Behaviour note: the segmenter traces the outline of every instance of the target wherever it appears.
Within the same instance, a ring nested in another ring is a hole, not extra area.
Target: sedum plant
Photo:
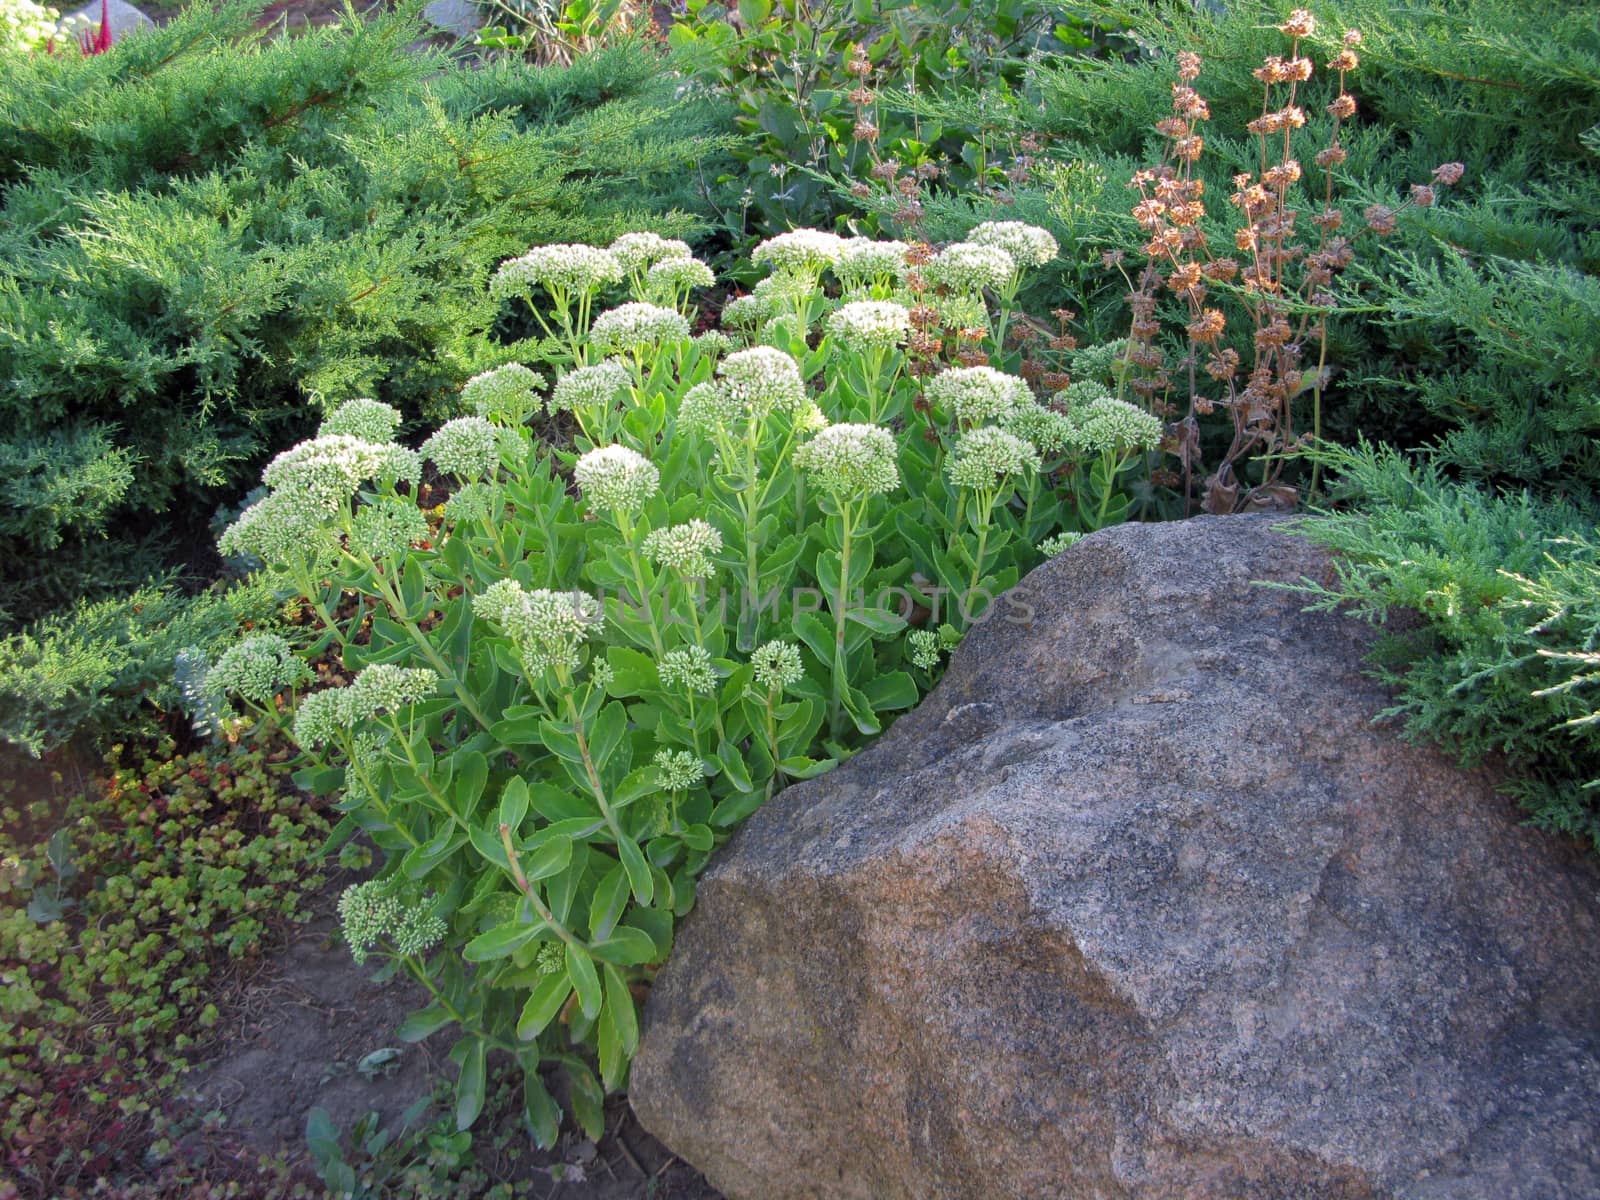
[[[568,356],[551,382],[515,363],[471,380],[462,397],[474,413],[446,422],[414,452],[392,441],[397,419],[370,400],[349,401],[313,439],[281,454],[264,471],[268,492],[222,536],[223,551],[258,555],[266,576],[318,614],[324,630],[306,653],[342,684],[309,692],[293,710],[292,734],[313,761],[301,782],[340,795],[334,844],[363,832],[386,857],[380,873],[348,894],[341,909],[351,950],[411,975],[432,997],[399,1031],[412,1041],[452,1029],[458,1126],[471,1127],[484,1102],[487,1056],[507,1054],[523,1067],[527,1121],[541,1146],[555,1140],[560,1116],[539,1069],[564,1066],[577,1119],[598,1136],[604,1090],[623,1086],[638,1039],[637,1001],[695,900],[697,877],[730,830],[787,783],[829,770],[918,701],[967,624],[1008,615],[992,599],[1045,555],[1034,543],[1091,528],[1054,482],[1119,451],[1094,442],[1111,397],[1049,409],[1021,379],[990,369],[910,370],[906,246],[875,252],[816,231],[796,231],[756,249],[773,274],[732,328],[691,337],[688,294],[710,279],[679,242],[631,234],[609,247],[546,247],[504,264],[490,285],[504,302],[526,302]],[[306,681],[271,642],[219,662],[213,694],[235,693],[269,720]],[[571,435],[560,447],[534,437],[529,425],[541,407]],[[425,510],[412,497],[424,475],[448,500]]]

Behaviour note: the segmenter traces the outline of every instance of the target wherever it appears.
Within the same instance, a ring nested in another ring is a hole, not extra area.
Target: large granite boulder
[[[649,1001],[630,1094],[642,1123],[735,1200],[993,1200],[997,1198],[1540,1198],[1600,1196],[1600,872],[1569,845],[1524,827],[1486,773],[1469,773],[1371,723],[1386,698],[1361,672],[1367,630],[1348,619],[1302,614],[1302,597],[1254,583],[1325,575],[1327,561],[1304,540],[1274,531],[1269,516],[1106,530],[1032,573],[960,647],[940,688],[875,746],[829,776],[788,789],[751,820],[713,868]]]

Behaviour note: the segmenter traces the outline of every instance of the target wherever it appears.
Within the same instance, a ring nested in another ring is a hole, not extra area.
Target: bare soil
[[[336,943],[335,890],[330,887],[318,900],[320,915],[298,930],[264,970],[243,986],[229,1009],[234,1028],[186,1080],[186,1103],[205,1117],[210,1154],[216,1154],[218,1140],[238,1145],[241,1156],[282,1157],[302,1178],[315,1172],[304,1136],[308,1113],[319,1106],[347,1133],[366,1113],[377,1112],[383,1125],[397,1128],[405,1111],[431,1091],[432,1080],[455,1072],[444,1059],[450,1043],[448,1030],[415,1046],[397,1042],[392,1033],[405,1014],[423,1003],[421,989],[405,979],[374,983],[372,965],[357,967],[347,949]],[[539,1152],[520,1129],[515,1114],[487,1112],[480,1119],[473,1153],[495,1182],[530,1181],[532,1195],[552,1200],[721,1200],[720,1194],[639,1126],[622,1097],[608,1105],[608,1129],[597,1145],[568,1121],[554,1150]],[[387,1072],[361,1072],[357,1066],[369,1054],[386,1048],[401,1052]]]

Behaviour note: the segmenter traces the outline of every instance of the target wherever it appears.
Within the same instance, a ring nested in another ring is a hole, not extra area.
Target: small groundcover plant
[[[386,856],[380,872],[342,897],[343,933],[358,960],[373,956],[412,976],[433,998],[399,1030],[410,1041],[453,1027],[457,1125],[471,1127],[484,1102],[487,1056],[500,1051],[523,1067],[528,1126],[541,1147],[554,1143],[561,1117],[540,1070],[561,1067],[578,1121],[598,1136],[604,1090],[622,1087],[638,1038],[637,1002],[695,899],[696,878],[731,829],[788,782],[820,774],[851,754],[930,688],[944,653],[973,621],[1025,619],[994,598],[1045,555],[1127,506],[1122,474],[1162,433],[1155,419],[1092,388],[1046,406],[1018,376],[939,360],[935,325],[998,331],[1022,271],[1056,254],[1044,231],[990,226],[943,252],[795,230],[756,247],[771,276],[724,310],[725,329],[691,336],[691,298],[715,280],[682,243],[631,233],[609,247],[544,246],[503,264],[490,286],[505,303],[529,305],[555,355],[556,379],[514,363],[472,379],[462,394],[465,409],[412,451],[394,441],[399,414],[372,400],[351,400],[263,473],[268,492],[223,535],[223,552],[256,554],[271,578],[318,614],[325,630],[302,657],[336,662],[345,684],[303,692],[310,674],[283,642],[263,636],[232,652],[207,686],[264,722],[292,709],[292,735],[317,763],[299,777],[314,790],[341,792],[335,841],[363,832]],[[534,437],[528,423],[543,411],[573,431],[565,449]],[[444,504],[424,509],[415,498],[425,473]]]

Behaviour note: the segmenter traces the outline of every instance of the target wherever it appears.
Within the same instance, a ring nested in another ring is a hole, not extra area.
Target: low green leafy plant
[[[1100,391],[1063,410],[1044,406],[1022,379],[983,365],[949,366],[912,314],[945,308],[961,324],[1003,322],[984,298],[1045,255],[1034,230],[1029,261],[977,242],[912,267],[906,247],[801,230],[768,239],[754,254],[772,273],[756,293],[723,311],[730,328],[690,337],[688,295],[714,281],[681,242],[631,233],[607,248],[549,245],[502,264],[491,285],[501,302],[527,305],[568,357],[546,398],[540,375],[514,363],[474,378],[462,393],[473,414],[446,422],[415,452],[392,441],[398,414],[370,400],[338,409],[316,438],[278,456],[263,475],[270,490],[223,535],[222,550],[258,554],[275,585],[302,598],[325,626],[310,654],[334,656],[352,681],[303,696],[293,712],[293,735],[317,762],[298,777],[307,787],[340,794],[335,843],[362,832],[386,855],[380,874],[346,893],[340,909],[350,949],[410,974],[433,998],[398,1031],[412,1041],[455,1027],[456,1125],[466,1130],[482,1110],[490,1053],[506,1053],[523,1069],[527,1120],[539,1145],[553,1143],[561,1117],[539,1069],[559,1065],[579,1123],[598,1136],[604,1090],[622,1087],[638,1039],[637,996],[671,948],[676,921],[694,905],[697,875],[732,829],[786,783],[828,771],[914,704],[939,674],[941,656],[973,620],[1015,617],[996,596],[1084,525],[1055,478],[1153,445],[1159,425]],[[248,696],[269,720],[304,677],[276,646],[254,647]],[[540,408],[570,424],[570,450],[536,441],[526,424]],[[423,510],[413,494],[426,462],[451,493],[443,505]],[[1104,518],[1127,507],[1115,469],[1087,510]],[[224,677],[216,694],[245,690]]]
[[[168,740],[143,755],[118,746],[110,759],[111,777],[67,800],[8,801],[0,818],[0,975],[7,981],[0,1000],[0,1130],[6,1176],[27,1196],[72,1196],[136,1182],[180,1181],[184,1171],[160,1147],[167,1116],[161,1098],[185,1072],[188,1056],[221,1020],[213,988],[228,964],[258,955],[276,927],[307,916],[307,896],[321,884],[313,856],[330,829],[317,803],[289,787],[290,749],[249,740],[184,755]]]

